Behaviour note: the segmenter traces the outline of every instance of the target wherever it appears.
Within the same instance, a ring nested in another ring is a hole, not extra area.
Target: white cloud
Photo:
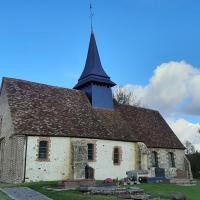
[[[196,115],[200,115],[200,70],[187,63],[184,61],[178,62],[173,61],[162,64],[156,68],[153,75],[150,80],[148,85],[144,86],[145,87],[134,85],[130,85],[130,84],[126,86],[135,93],[135,94],[141,101],[145,106],[157,109],[165,113],[171,114],[179,112]]]
[[[186,121],[188,120],[183,119],[179,119],[175,121],[171,120],[167,120],[168,122],[168,123],[179,139],[184,143],[187,141],[188,141],[192,142],[195,146],[196,149],[200,150],[200,135],[198,133],[198,129],[200,126],[200,124],[196,123],[196,124]]]
[[[200,119],[200,69],[196,68],[189,64],[184,61],[179,62],[171,61],[171,62],[160,64],[162,65],[157,66],[152,77],[150,78],[149,83],[145,86],[135,85],[129,84],[125,86],[127,88],[135,94],[135,95],[145,107],[148,107],[159,110],[168,120],[167,120],[172,129],[178,137],[184,144],[186,140],[188,140],[193,143],[196,149],[200,150],[200,136],[197,131],[200,126],[199,124],[192,123],[184,119],[180,115],[192,115],[199,119]]]

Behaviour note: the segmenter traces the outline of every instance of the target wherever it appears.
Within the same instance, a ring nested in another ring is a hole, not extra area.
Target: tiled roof
[[[184,147],[167,124],[160,114],[156,111],[148,109],[122,105],[115,105],[114,110],[98,109],[94,109],[83,92],[76,90],[68,89],[20,80],[9,78],[3,78],[3,86],[5,87],[15,130],[15,134],[51,136],[61,136],[104,139],[137,142],[135,141],[143,141],[148,147],[185,149]]]

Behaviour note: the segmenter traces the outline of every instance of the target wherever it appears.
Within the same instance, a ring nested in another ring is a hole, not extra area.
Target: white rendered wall
[[[64,137],[50,137],[50,142],[49,161],[39,161],[37,160],[38,148],[38,141],[39,137],[35,137],[29,136],[28,138],[27,149],[26,170],[26,182],[34,181],[38,181],[59,180],[63,180],[68,178],[70,171],[70,159],[71,154],[70,145],[70,138]]]
[[[26,172],[26,182],[35,181],[64,180],[68,179],[72,177],[71,172],[72,167],[71,164],[71,141],[78,140],[86,141],[87,142],[92,141],[96,142],[96,162],[89,162],[89,166],[93,167],[95,170],[95,180],[102,180],[106,178],[122,178],[126,177],[126,171],[135,169],[135,143],[117,141],[103,140],[81,139],[77,138],[57,137],[49,137],[50,141],[50,152],[49,161],[37,161],[38,147],[38,141],[39,137],[33,136],[29,136],[27,146]],[[116,146],[120,147],[122,151],[122,160],[120,165],[113,165],[113,148]]]
[[[122,178],[126,177],[126,171],[134,170],[135,168],[135,147],[134,143],[128,142],[115,141],[105,140],[96,140],[96,162],[89,162],[89,166],[93,167],[95,170],[95,179],[98,180],[103,180],[106,178]],[[115,146],[121,147],[122,153],[122,160],[120,164],[121,165],[114,165],[113,162],[113,150]]]
[[[136,146],[134,145],[137,143],[130,142],[116,141],[108,140],[92,139],[88,139],[72,138],[72,141],[85,141],[85,143],[93,143],[95,147],[95,161],[89,162],[87,163],[90,167],[94,168],[95,172],[94,174],[96,180],[103,180],[106,178],[112,178],[114,179],[119,178],[119,179],[127,177],[126,173],[127,171],[134,170],[136,164],[136,160],[135,156],[136,156],[135,150]],[[122,161],[121,159],[120,165],[114,165],[113,162],[113,153],[114,147],[120,147],[120,148],[122,152]]]

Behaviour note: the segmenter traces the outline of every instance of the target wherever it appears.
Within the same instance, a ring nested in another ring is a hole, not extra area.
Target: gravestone
[[[156,167],[155,170],[155,177],[165,177],[165,169],[163,168]]]

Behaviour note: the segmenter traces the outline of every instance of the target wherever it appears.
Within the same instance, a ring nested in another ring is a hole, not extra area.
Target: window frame
[[[156,151],[152,151],[151,155],[152,153],[151,157],[152,155],[152,167],[159,167],[158,154],[158,152]]]
[[[48,141],[44,140],[41,140],[39,143],[39,144],[38,159],[45,160],[47,159],[48,155]]]
[[[36,161],[43,161],[47,162],[50,161],[50,139],[48,138],[39,138],[37,141],[38,144],[37,145],[38,148],[36,156],[37,156]],[[45,146],[46,150],[45,154],[46,152],[46,156],[45,158],[41,157],[40,156],[41,152],[40,151],[41,145],[40,147],[41,142],[46,142],[46,148]]]
[[[121,147],[117,146],[116,145],[113,149],[113,165],[120,165],[122,160],[122,152]],[[117,149],[117,153],[116,151]],[[116,156],[117,154],[117,158]],[[116,161],[117,159],[117,163]]]
[[[169,160],[169,167],[171,168],[175,168],[176,167],[175,160],[175,156],[174,152],[168,152]]]
[[[95,146],[94,143],[87,143],[87,158],[88,162],[90,162],[94,161],[94,156],[95,158],[94,152],[95,154],[94,150]],[[89,149],[89,145],[91,145],[92,149]],[[89,156],[91,153],[92,158],[89,158]],[[88,152],[91,151],[90,153]]]

